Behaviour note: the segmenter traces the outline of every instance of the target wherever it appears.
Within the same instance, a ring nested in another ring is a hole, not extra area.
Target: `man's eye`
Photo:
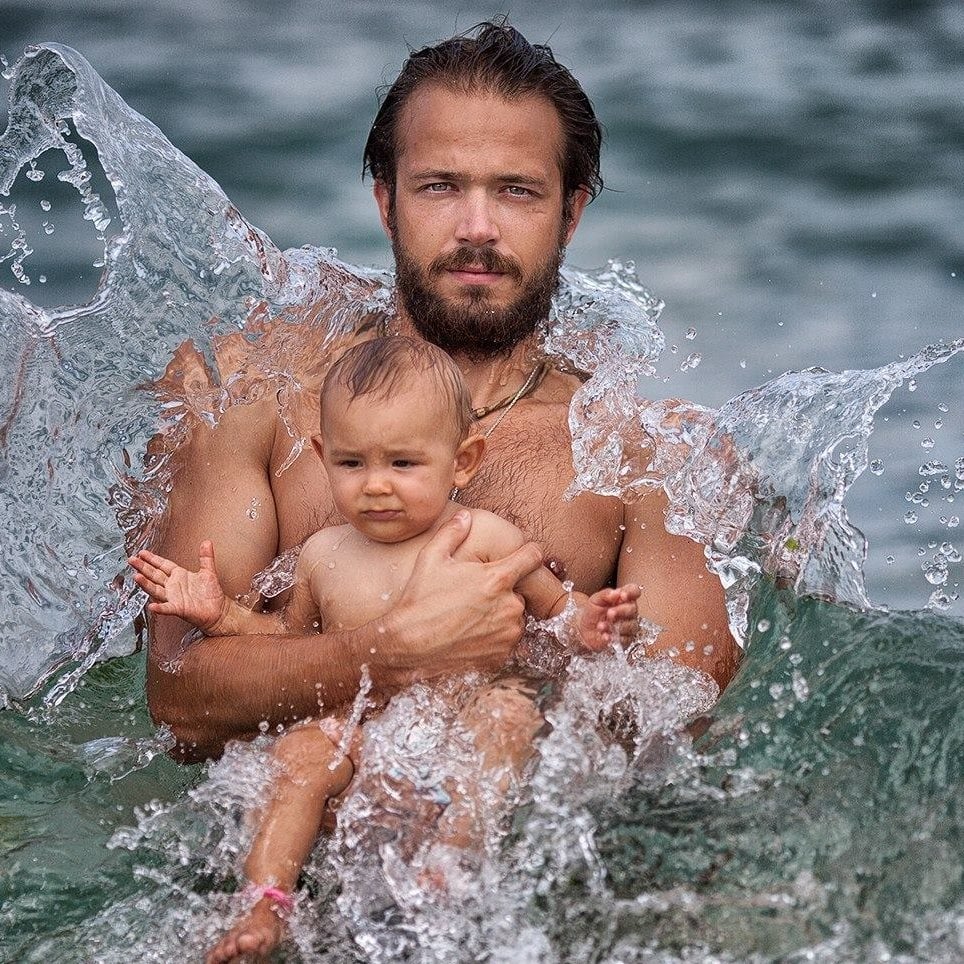
[[[446,182],[436,182],[425,185],[424,190],[428,193],[444,193],[451,189],[451,185]]]
[[[528,188],[518,185],[508,185],[505,189],[507,193],[514,197],[527,197],[532,196],[532,190]]]

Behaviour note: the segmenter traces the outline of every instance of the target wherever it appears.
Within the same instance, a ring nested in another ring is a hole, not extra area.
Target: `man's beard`
[[[516,261],[489,248],[464,246],[449,254],[435,259],[425,271],[408,255],[403,245],[396,240],[393,244],[396,266],[396,285],[397,293],[415,329],[422,337],[451,354],[463,354],[476,361],[510,351],[517,344],[534,333],[539,323],[548,318],[552,297],[559,283],[559,271],[565,250],[561,242],[527,280]],[[501,272],[521,283],[521,292],[515,300],[501,309],[492,305],[485,286],[469,286],[464,297],[454,304],[446,301],[430,285],[447,271],[467,269],[472,267],[491,272]]]

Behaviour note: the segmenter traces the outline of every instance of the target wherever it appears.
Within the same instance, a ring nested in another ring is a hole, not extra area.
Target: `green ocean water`
[[[683,756],[672,778],[655,783],[644,774],[597,813],[596,846],[605,884],[594,886],[586,864],[576,860],[520,913],[520,920],[546,934],[556,960],[879,960],[953,960],[959,951],[964,721],[959,699],[964,673],[964,627],[936,613],[863,613],[815,599],[800,599],[764,583],[752,610],[756,623],[743,668],[713,713],[710,729],[695,743],[699,754]],[[187,860],[169,826],[166,851],[106,847],[115,830],[136,824],[135,808],[173,803],[204,776],[200,768],[182,768],[159,755],[146,766],[142,655],[97,666],[53,715],[38,706],[0,717],[3,779],[0,955],[10,961],[121,959],[130,947],[155,948],[150,960],[178,959],[169,933],[151,935],[152,917],[172,899],[169,878],[202,895],[211,888],[209,853],[182,813],[172,820],[198,848]],[[328,960],[355,960],[350,942],[331,948]],[[90,920],[99,920],[92,946]],[[117,934],[102,931],[113,920]]]

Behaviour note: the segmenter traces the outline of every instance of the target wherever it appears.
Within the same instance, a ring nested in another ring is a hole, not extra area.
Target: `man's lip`
[[[448,269],[450,274],[462,283],[473,284],[485,284],[497,282],[505,275],[501,272],[487,271],[480,269],[467,268],[469,269]]]

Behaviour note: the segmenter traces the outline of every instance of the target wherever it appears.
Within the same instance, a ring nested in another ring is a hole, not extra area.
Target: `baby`
[[[370,340],[348,350],[330,368],[321,390],[321,432],[311,440],[327,471],[334,504],[348,524],[322,529],[304,542],[287,606],[280,613],[252,612],[224,595],[216,570],[213,544],[206,540],[199,549],[199,571],[189,571],[145,549],[130,559],[136,583],[151,596],[150,612],[180,616],[209,635],[306,634],[325,628],[356,628],[386,614],[409,580],[418,552],[460,507],[450,496],[470,483],[482,460],[486,440],[473,430],[470,399],[456,364],[442,351],[429,343],[403,336]],[[343,719],[333,718],[297,724],[276,740],[272,749],[278,772],[267,804],[260,816],[244,870],[257,902],[208,955],[209,964],[233,960],[247,954],[267,954],[280,940],[300,870],[318,837],[327,803],[344,792],[354,776],[354,760],[340,748]],[[591,596],[568,592],[544,566],[516,584],[529,612],[541,620],[560,613],[571,597],[576,606],[575,627],[585,649],[598,650],[637,631],[637,586],[603,589]],[[477,738],[484,769],[521,773],[537,726],[516,726],[511,712],[502,713],[503,702],[530,695],[501,681],[488,687],[489,698],[469,705],[458,722]],[[455,556],[488,562],[506,557],[527,541],[516,526],[483,509],[462,509],[471,513],[471,530]],[[455,799],[439,822],[439,837],[456,846],[471,846],[477,833]],[[493,740],[486,730],[500,727],[496,719],[509,721],[519,732]]]

